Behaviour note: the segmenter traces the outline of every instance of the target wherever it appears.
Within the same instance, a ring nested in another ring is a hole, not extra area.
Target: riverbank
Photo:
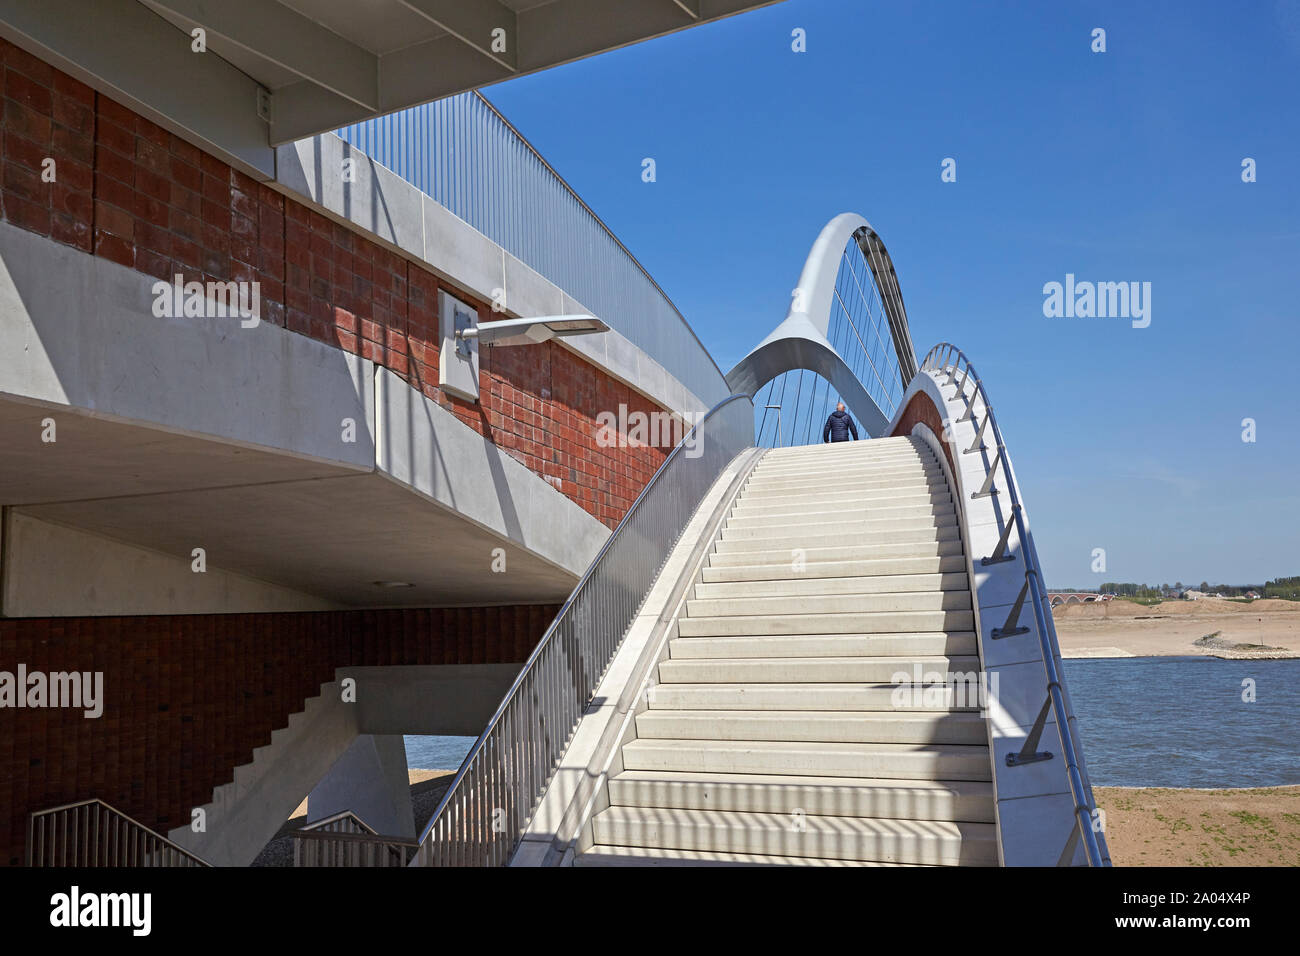
[[[1200,790],[1110,787],[1094,787],[1095,802],[1104,811],[1107,840],[1115,866],[1300,866],[1300,785],[1273,788]]]
[[[1246,603],[1208,597],[1199,601],[1167,601],[1148,607],[1124,600],[1060,606],[1054,609],[1054,620],[1062,655],[1067,658],[1113,658],[1159,656],[1205,656],[1229,659],[1271,659],[1300,657],[1300,602],[1265,599]]]

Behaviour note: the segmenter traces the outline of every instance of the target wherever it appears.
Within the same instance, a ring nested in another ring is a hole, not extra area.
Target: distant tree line
[[[1199,585],[1189,584],[1185,585],[1180,581],[1173,584],[1163,583],[1158,587],[1128,582],[1104,582],[1099,589],[1101,593],[1112,593],[1121,597],[1148,598],[1160,597],[1169,591],[1181,592],[1192,589],[1211,594],[1222,594],[1227,597],[1241,597],[1252,591],[1264,597],[1300,601],[1300,576],[1278,578],[1262,584],[1229,585],[1223,584],[1212,584],[1203,580]]]
[[[1157,589],[1144,584],[1130,583],[1120,583],[1110,582],[1101,584],[1100,589],[1101,593],[1112,593],[1122,597],[1132,597],[1147,598],[1160,597],[1162,592]]]
[[[1285,577],[1266,582],[1262,592],[1265,597],[1280,598],[1290,600],[1300,600],[1300,577]]]

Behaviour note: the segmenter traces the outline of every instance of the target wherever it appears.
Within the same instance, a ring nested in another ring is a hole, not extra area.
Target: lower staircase
[[[933,452],[919,439],[900,437],[841,444],[774,449],[761,460],[735,502],[686,602],[648,698],[607,786],[608,806],[592,817],[575,865],[998,865],[988,734],[976,697],[954,692],[951,674],[978,679],[980,667],[966,564],[951,491]],[[929,689],[906,681],[932,681],[937,673],[944,683]]]

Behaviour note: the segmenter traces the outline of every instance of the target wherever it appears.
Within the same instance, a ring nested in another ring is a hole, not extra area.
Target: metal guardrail
[[[415,841],[401,837],[381,835],[351,811],[343,811],[304,826],[292,833],[295,867],[405,867],[419,845]]]
[[[416,864],[438,866],[495,866],[507,863],[602,677],[669,554],[707,491],[737,454],[753,445],[754,409],[749,395],[734,395],[714,406],[670,453],[622,519],[528,659],[487,726],[470,751],[421,836]]]
[[[1059,655],[1059,645],[1050,610],[1044,611],[1045,591],[1040,567],[1026,526],[1017,485],[1007,462],[1006,448],[984,384],[963,352],[951,343],[941,343],[930,350],[921,364],[922,371],[948,372],[948,379],[940,384],[956,386],[956,397],[966,400],[965,412],[956,422],[975,421],[975,397],[981,398],[985,414],[970,447],[962,450],[963,455],[986,450],[985,433],[990,430],[996,453],[981,487],[970,496],[976,499],[998,494],[994,478],[1000,464],[1009,501],[1009,515],[1003,518],[999,539],[992,553],[980,559],[982,566],[1016,560],[1008,548],[1010,534],[1014,525],[1025,565],[1024,584],[1003,625],[990,633],[993,641],[1029,631],[1018,622],[1027,595],[1036,621],[1046,676],[1046,700],[1020,752],[1006,756],[1008,768],[1050,759],[1052,755],[1037,750],[1049,711],[1054,715],[1075,807],[1076,827],[1062,854],[1063,863],[1072,858],[1077,841],[1082,839],[1089,866],[1110,866],[1112,862],[1093,828],[1095,807],[1089,788],[1084,784],[1077,746],[1069,722],[1056,662]],[[974,384],[968,395],[966,385]]]
[[[27,865],[34,867],[209,867],[208,863],[144,825],[97,799],[91,799],[31,813],[28,823]]]

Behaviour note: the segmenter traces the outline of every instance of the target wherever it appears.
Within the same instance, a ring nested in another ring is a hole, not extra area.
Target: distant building
[[[1200,600],[1207,596],[1204,592],[1197,590],[1189,589],[1183,592],[1183,598],[1189,600]]]

